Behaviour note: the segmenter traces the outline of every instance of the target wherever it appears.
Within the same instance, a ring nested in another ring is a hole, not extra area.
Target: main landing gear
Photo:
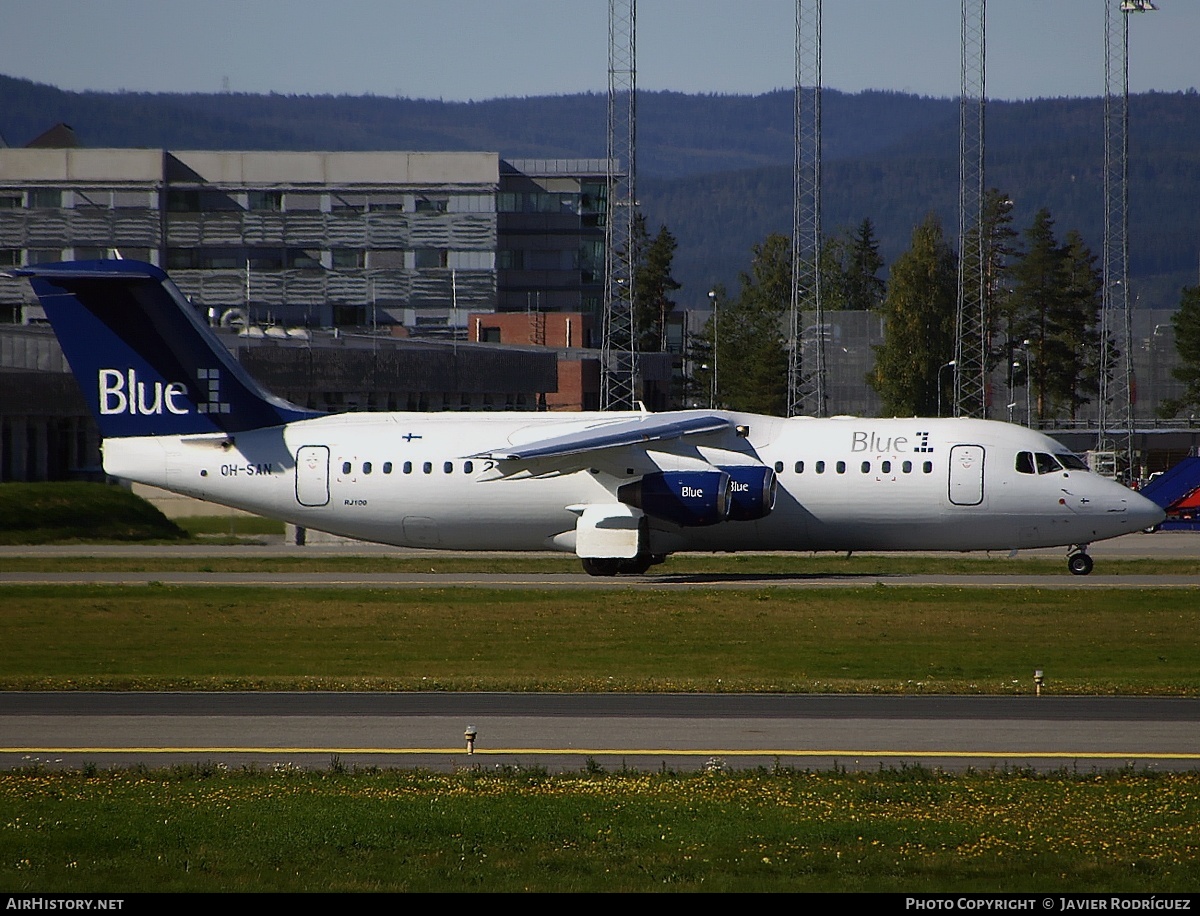
[[[1069,550],[1067,561],[1069,571],[1074,575],[1082,576],[1087,575],[1092,571],[1094,564],[1092,559],[1086,551],[1088,545],[1084,544],[1082,545],[1077,545]]]
[[[617,558],[581,558],[584,571],[589,575],[594,576],[610,577],[619,574],[640,575],[645,573],[651,566],[659,564],[665,561],[667,555],[661,554],[640,553],[636,557],[627,559]]]

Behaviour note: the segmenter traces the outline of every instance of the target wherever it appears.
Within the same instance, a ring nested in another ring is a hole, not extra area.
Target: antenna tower
[[[822,301],[820,267],[821,233],[821,55],[822,0],[796,0],[793,225],[792,248],[792,281],[788,338],[788,416],[803,414],[825,417],[827,410],[824,317]],[[806,330],[804,325],[804,310],[811,312],[812,325]]]
[[[636,204],[636,0],[609,0],[609,52],[607,130],[607,210],[605,224],[606,273],[603,310],[601,369],[601,409],[606,410],[633,410],[638,399],[637,360],[637,342],[634,308],[634,281],[636,253],[633,249],[633,232]]]
[[[961,77],[959,159],[958,267],[954,386],[955,415],[982,418],[987,416],[989,329],[983,214],[984,205],[986,66],[986,0],[961,0]]]
[[[1097,451],[1121,451],[1125,459],[1132,463],[1134,436],[1131,307],[1128,278],[1128,21],[1130,12],[1142,12],[1157,9],[1150,0],[1105,0],[1104,199],[1103,275],[1099,380]]]

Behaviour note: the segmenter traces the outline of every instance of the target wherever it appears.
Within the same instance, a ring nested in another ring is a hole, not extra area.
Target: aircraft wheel
[[[660,555],[653,555],[646,553],[640,553],[635,558],[619,560],[618,573],[625,574],[641,575],[646,573],[650,567],[664,561],[666,556]]]
[[[588,575],[610,577],[616,575],[620,569],[621,560],[616,558],[581,558],[583,569]]]
[[[1086,553],[1080,552],[1071,555],[1068,559],[1068,567],[1070,572],[1075,575],[1087,575],[1092,571],[1094,564],[1092,558]]]

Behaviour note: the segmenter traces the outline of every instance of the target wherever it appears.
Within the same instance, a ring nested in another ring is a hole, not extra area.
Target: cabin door
[[[329,486],[329,448],[325,446],[304,446],[298,449],[296,460],[296,498],[300,505],[314,507],[327,505],[330,499]]]
[[[957,445],[951,448],[951,457],[949,469],[949,499],[952,504],[963,506],[976,506],[982,504],[984,493],[984,448],[976,445]]]

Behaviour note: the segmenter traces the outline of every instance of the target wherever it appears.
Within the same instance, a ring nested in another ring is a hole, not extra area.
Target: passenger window
[[[342,471],[344,475],[349,475],[351,472],[351,462],[347,461],[343,462]]]
[[[902,465],[902,471],[906,474],[911,473],[913,466],[912,462],[909,460],[905,460]]]
[[[800,474],[804,473],[804,461],[797,461],[795,464],[795,473]]]
[[[817,474],[823,474],[825,470],[825,461],[817,461],[815,465],[815,470]]]
[[[391,474],[393,469],[393,465],[390,461],[383,464],[382,470],[385,475]]]
[[[404,461],[402,468],[404,474],[411,474],[413,469],[412,461]]]
[[[448,474],[452,473],[453,469],[453,464],[449,461],[445,461],[443,467],[444,473]]]
[[[870,461],[863,461],[861,465],[861,471],[864,475],[870,473]]]
[[[782,461],[777,461],[774,465],[774,470],[778,473],[782,473],[784,465]]]
[[[371,462],[364,462],[363,467],[363,474],[371,474],[373,466]]]
[[[428,474],[432,473],[432,462],[424,462],[422,467],[423,473]]]
[[[928,474],[932,473],[933,466],[931,461],[925,461],[923,464],[923,473]]]
[[[882,473],[886,474],[891,473],[891,462],[886,460],[881,463],[881,469]]]
[[[1015,469],[1018,473],[1027,474],[1031,474],[1035,473],[1033,462],[1033,457],[1031,452],[1023,451],[1016,455]]]
[[[473,462],[469,460],[464,463],[464,473],[469,474],[473,473]]]
[[[845,461],[838,461],[836,465],[836,470],[838,474],[844,474],[846,470],[846,465]]]

